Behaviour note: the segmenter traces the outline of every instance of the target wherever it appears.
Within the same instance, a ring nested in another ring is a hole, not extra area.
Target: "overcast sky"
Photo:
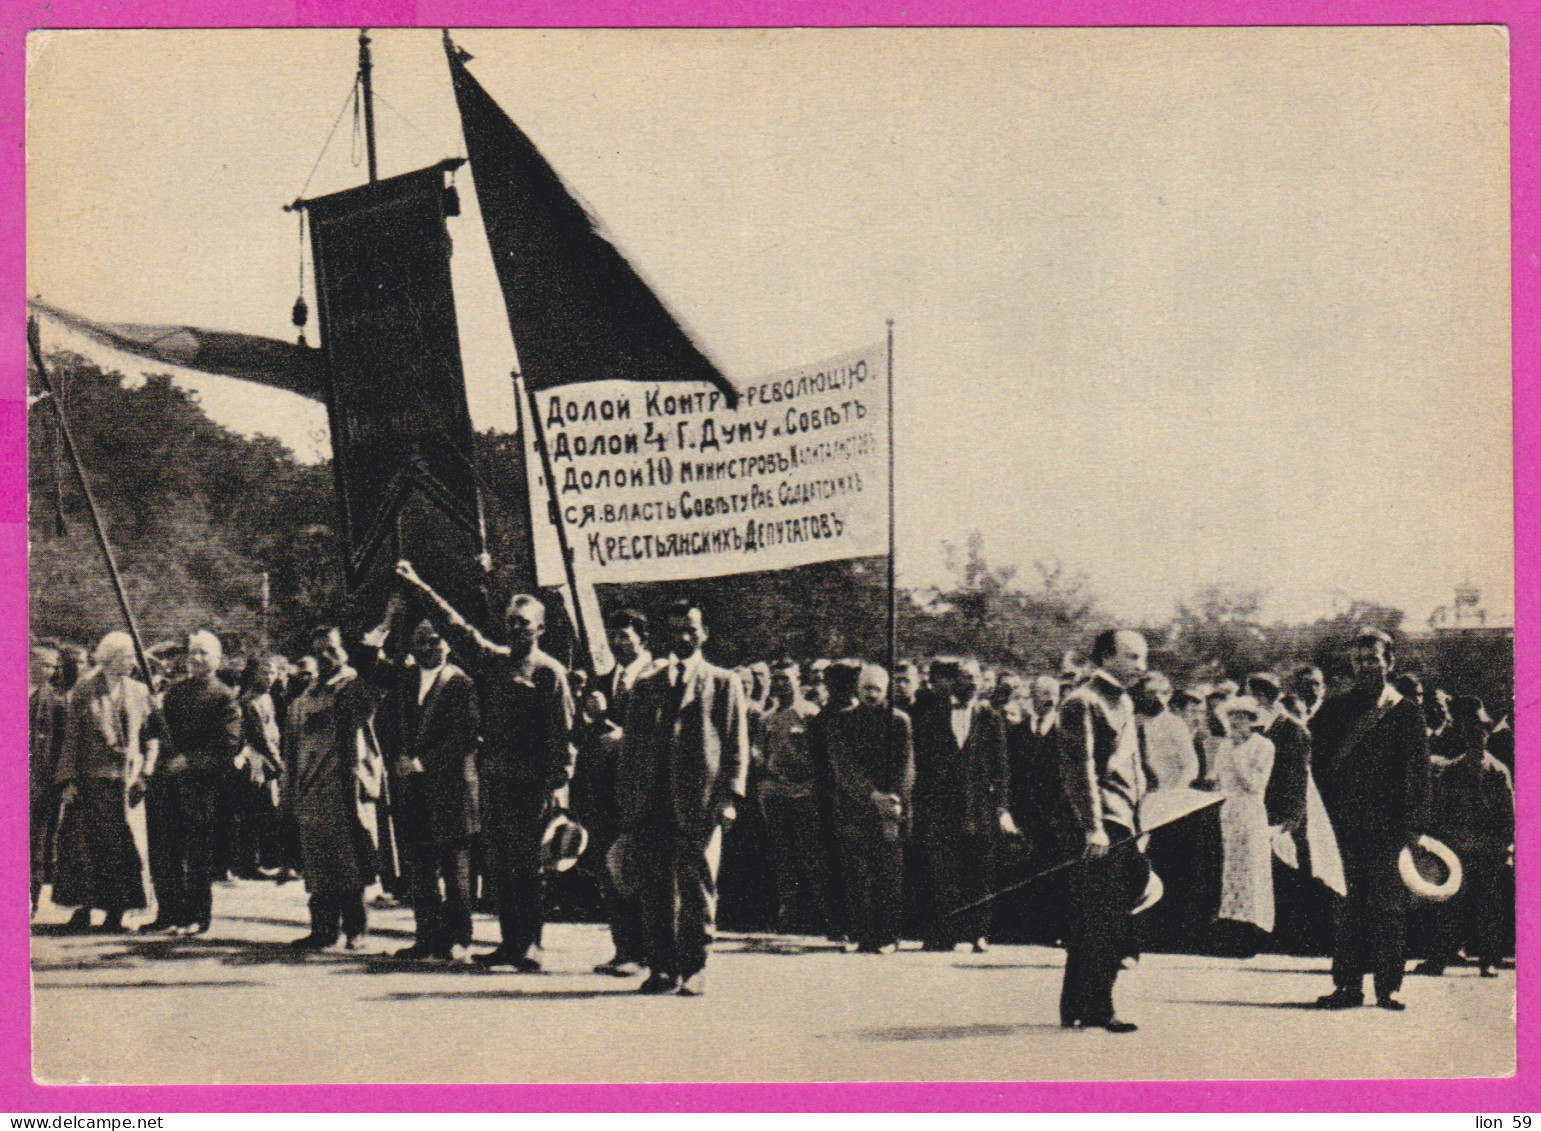
[[[1290,618],[1330,614],[1335,592],[1402,606],[1417,624],[1469,577],[1499,619],[1512,617],[1507,41],[1495,28],[1183,31],[456,32],[480,81],[527,133],[736,381],[865,345],[895,319],[900,575],[912,585],[943,581],[939,543],[981,530],[991,560],[1023,566],[1054,557],[1087,573],[1106,608],[1133,619],[1163,619],[1194,587],[1217,580],[1268,589],[1267,615]],[[29,292],[92,318],[194,325],[287,337],[300,264],[297,219],[279,209],[298,195],[353,81],[357,33],[325,32],[53,32],[29,42]],[[382,176],[464,153],[438,31],[374,32]],[[467,172],[460,173],[464,215],[450,221],[470,408],[477,426],[514,427],[507,375],[516,362]],[[299,398],[211,378],[191,380],[211,415],[237,430],[276,435],[310,458],[325,447],[325,411]],[[345,114],[306,195],[363,181]],[[82,348],[58,328],[45,328],[45,344]]]

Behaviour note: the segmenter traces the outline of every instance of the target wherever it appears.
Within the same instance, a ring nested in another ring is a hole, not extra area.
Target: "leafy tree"
[[[955,580],[947,590],[905,595],[901,603],[900,634],[902,651],[919,656],[954,653],[976,656],[986,662],[1025,671],[1057,670],[1065,653],[1084,648],[1089,636],[1109,621],[1098,611],[1085,574],[1069,570],[1057,561],[1033,563],[1037,581],[1028,589],[1017,584],[1015,567],[993,566],[986,560],[982,535],[970,533],[961,556],[954,545],[944,546],[947,565]]]
[[[335,608],[341,595],[331,526],[335,514],[328,466],[302,466],[277,439],[239,437],[209,420],[192,394],[159,375],[134,386],[74,354],[52,356],[49,370],[121,571],[128,597],[148,643],[199,628],[212,628],[236,650],[258,647],[262,633],[261,575],[270,574],[269,636],[279,644],[295,636],[319,610]],[[77,483],[63,458],[51,403],[43,401],[31,409],[28,450],[31,626],[36,635],[86,644],[122,623]]]

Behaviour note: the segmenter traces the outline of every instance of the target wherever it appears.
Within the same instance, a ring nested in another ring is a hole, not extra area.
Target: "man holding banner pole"
[[[570,741],[575,710],[565,666],[538,648],[545,625],[545,606],[532,595],[515,595],[505,611],[508,645],[489,641],[419,577],[409,561],[397,562],[396,575],[419,594],[434,625],[479,678],[484,741],[477,766],[483,806],[482,829],[496,896],[501,935],[499,947],[475,959],[483,966],[509,966],[522,973],[540,972],[540,962],[530,954],[539,941],[543,923],[541,845],[548,809],[564,807],[558,797],[572,778],[577,756]]]

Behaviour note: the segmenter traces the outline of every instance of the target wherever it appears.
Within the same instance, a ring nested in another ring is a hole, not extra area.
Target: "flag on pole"
[[[480,506],[472,446],[472,431],[461,365],[445,215],[445,174],[456,162],[444,163],[299,203],[309,212],[333,456],[344,533],[346,577],[350,590],[358,587],[408,495],[416,490],[480,542]]]
[[[602,380],[706,382],[721,391],[729,407],[737,405],[737,391],[606,236],[599,221],[587,212],[528,138],[465,69],[466,54],[446,39],[446,49],[478,200],[525,381],[537,392],[561,385]]]
[[[325,383],[320,350],[256,335],[202,329],[186,326],[96,322],[36,299],[28,299],[28,310],[48,317],[102,345],[161,364],[255,382],[318,400],[325,399]]]

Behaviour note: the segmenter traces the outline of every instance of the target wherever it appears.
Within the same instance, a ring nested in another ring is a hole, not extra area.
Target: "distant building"
[[[1456,587],[1452,604],[1437,607],[1428,619],[1429,632],[1409,635],[1400,666],[1423,673],[1428,682],[1457,694],[1475,694],[1482,698],[1496,719],[1512,710],[1514,683],[1514,627],[1490,622],[1488,610],[1482,605],[1480,590],[1469,583]]]
[[[1488,627],[1488,612],[1481,602],[1481,591],[1469,582],[1454,589],[1454,600],[1451,604],[1437,606],[1430,615],[1427,622],[1430,629],[1435,631],[1448,630],[1480,629]]]

